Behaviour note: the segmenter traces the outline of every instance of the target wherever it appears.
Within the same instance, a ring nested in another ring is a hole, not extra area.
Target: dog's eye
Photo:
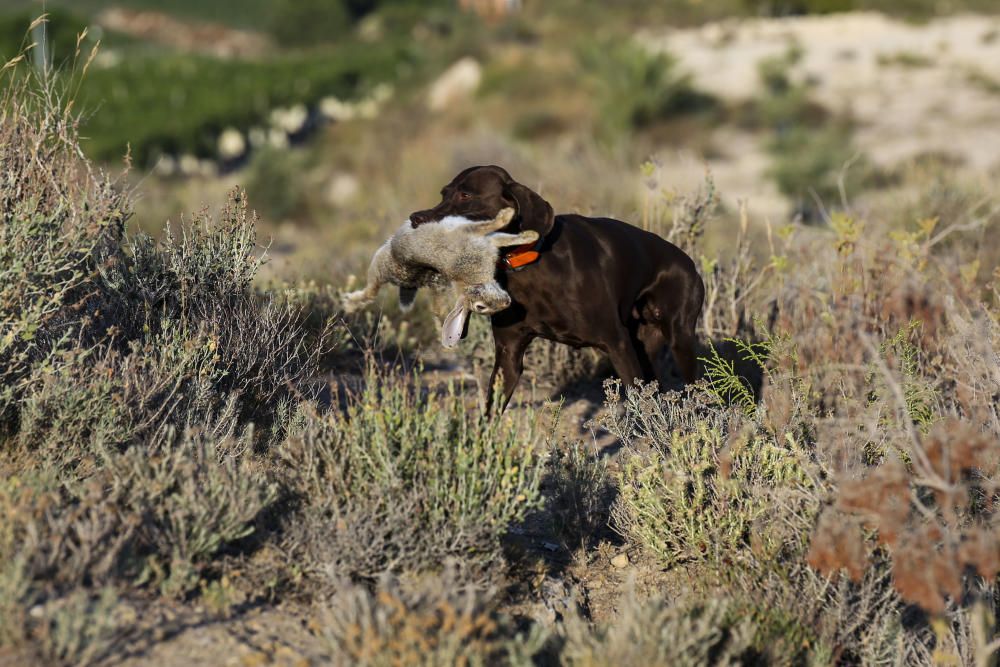
[[[461,200],[468,200],[472,198],[471,194],[467,192],[461,192],[461,190],[458,194],[458,198]]]

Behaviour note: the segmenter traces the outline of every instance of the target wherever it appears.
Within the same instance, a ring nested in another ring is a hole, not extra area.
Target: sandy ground
[[[748,100],[760,94],[759,64],[764,59],[782,55],[795,47],[802,56],[790,72],[794,80],[810,85],[812,98],[830,111],[850,117],[857,123],[856,144],[876,166],[892,167],[923,154],[939,153],[976,172],[1000,170],[1000,18],[969,15],[940,19],[923,24],[905,23],[872,12],[835,15],[713,23],[695,29],[646,31],[638,39],[653,51],[668,52],[679,60],[681,68],[691,74],[695,85],[732,104]],[[696,186],[702,175],[698,166],[709,165],[724,196],[732,200],[747,199],[753,213],[780,217],[788,208],[765,173],[770,162],[758,136],[724,127],[711,142],[721,153],[706,160],[687,149],[660,153],[668,181],[682,191]]]

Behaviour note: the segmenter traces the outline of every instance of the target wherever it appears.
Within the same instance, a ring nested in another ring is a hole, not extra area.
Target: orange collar
[[[542,238],[535,242],[513,247],[501,255],[500,263],[501,267],[507,270],[515,271],[533,263],[537,262],[540,257],[539,249],[542,243]]]

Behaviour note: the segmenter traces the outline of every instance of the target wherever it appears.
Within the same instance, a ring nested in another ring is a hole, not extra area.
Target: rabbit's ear
[[[542,237],[546,236],[551,230],[554,224],[554,211],[550,204],[535,192],[517,182],[512,181],[504,185],[504,194],[515,203],[517,212],[516,218],[519,222],[519,231],[534,230]]]
[[[452,311],[448,313],[443,324],[441,340],[443,346],[447,349],[455,347],[464,336],[466,332],[467,322],[469,311],[465,306],[464,299],[460,297]]]

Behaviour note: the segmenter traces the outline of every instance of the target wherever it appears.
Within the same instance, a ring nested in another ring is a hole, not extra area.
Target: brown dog
[[[507,405],[523,371],[523,355],[532,339],[540,337],[577,347],[594,347],[608,354],[618,376],[625,382],[657,380],[653,362],[664,345],[669,345],[683,379],[691,383],[696,376],[695,327],[704,302],[704,285],[692,259],[676,246],[653,234],[612,218],[590,218],[573,214],[555,216],[551,205],[534,192],[513,180],[505,169],[495,166],[481,166],[464,170],[442,189],[442,201],[434,208],[413,213],[409,218],[413,227],[455,214],[473,220],[492,220],[502,208],[514,206],[517,214],[506,230],[516,233],[532,229],[540,235],[538,260],[518,270],[500,268],[497,278],[513,299],[510,307],[490,316],[495,346],[495,363],[490,385],[492,391],[498,372],[503,374],[503,408]]]

